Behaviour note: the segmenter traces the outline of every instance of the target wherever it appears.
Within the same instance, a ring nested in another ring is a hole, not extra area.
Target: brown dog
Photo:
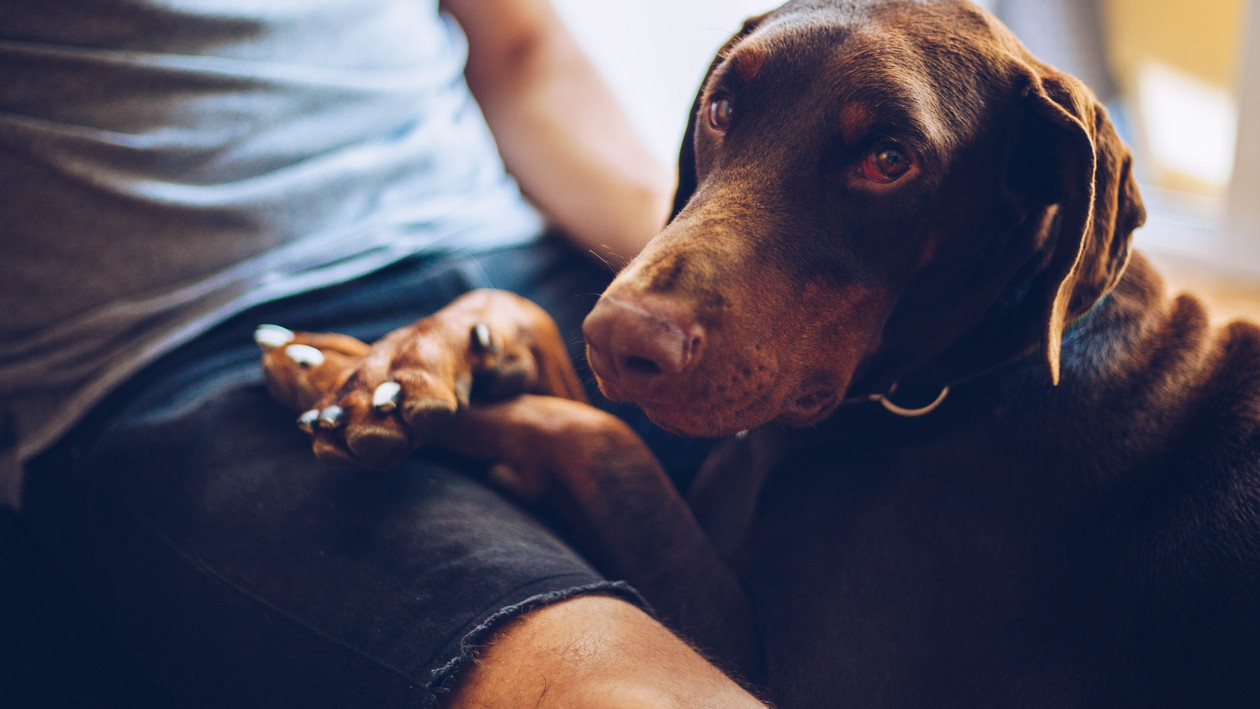
[[[505,293],[479,292],[367,349],[299,336],[339,355],[300,370],[279,346],[266,353],[268,376],[283,401],[310,414],[317,454],[373,465],[391,465],[442,424],[447,446],[509,464],[508,485],[535,499],[561,488],[578,525],[592,533],[612,571],[630,578],[677,628],[748,677],[761,678],[782,706],[1260,706],[1260,328],[1239,322],[1213,332],[1197,300],[1164,298],[1159,277],[1128,246],[1144,215],[1125,148],[1087,88],[1033,58],[994,18],[962,0],[798,0],[750,22],[721,50],[700,90],[682,151],[676,217],[608,289],[586,323],[589,360],[608,396],[637,402],[664,427],[692,434],[738,435],[713,454],[686,505],[641,442],[619,421],[584,404],[553,327],[537,308]],[[481,380],[500,392],[532,392],[497,404],[468,406],[470,390]]]

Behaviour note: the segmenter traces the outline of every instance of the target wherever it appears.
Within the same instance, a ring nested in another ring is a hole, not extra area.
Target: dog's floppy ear
[[[1042,240],[1041,249],[1049,251],[1045,267],[1029,295],[1041,315],[1044,357],[1054,383],[1058,383],[1061,340],[1066,323],[1090,310],[1120,279],[1128,260],[1132,232],[1145,221],[1145,212],[1131,169],[1132,155],[1117,135],[1103,107],[1083,84],[1071,77],[1043,66],[1031,71],[1023,90],[1025,122],[1018,173],[1023,191],[1046,204],[1057,205],[1057,212],[1039,236]]]
[[[698,180],[696,168],[695,135],[705,87],[714,70],[720,65],[729,50],[754,30],[770,13],[746,19],[739,31],[728,40],[718,52],[710,64],[693,100],[685,133],[682,140],[678,162],[678,184],[674,199],[670,221],[685,207],[698,185]]]

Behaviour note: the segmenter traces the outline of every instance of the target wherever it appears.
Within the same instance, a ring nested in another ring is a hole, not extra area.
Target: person
[[[656,621],[632,587],[598,575],[542,517],[507,500],[452,462],[418,458],[387,474],[345,470],[317,463],[289,415],[266,398],[251,332],[260,322],[346,333],[370,341],[439,307],[463,290],[489,285],[519,292],[549,308],[576,349],[579,320],[611,275],[586,252],[624,261],[637,252],[667,217],[670,178],[636,140],[612,97],[545,0],[276,0],[264,4],[217,0],[9,0],[0,7],[0,276],[0,488],[118,638],[178,704],[189,706],[760,706],[755,699]]]

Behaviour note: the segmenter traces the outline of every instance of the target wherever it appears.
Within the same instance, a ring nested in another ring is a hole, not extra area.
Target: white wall
[[[631,120],[655,155],[669,166],[676,161],[678,147],[696,89],[714,53],[740,27],[744,19],[782,3],[772,0],[552,0],[555,7],[620,99]]]

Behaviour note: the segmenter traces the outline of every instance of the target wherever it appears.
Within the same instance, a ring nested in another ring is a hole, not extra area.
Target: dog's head
[[[1145,216],[1130,170],[1131,158],[1096,99],[1081,83],[1035,60],[995,18],[967,2],[797,0],[747,23],[716,57],[696,98],[682,150],[674,219],[612,283],[585,324],[589,359],[607,396],[637,402],[663,427],[700,435],[725,434],[776,420],[801,426],[822,420],[848,395],[878,393],[907,378],[944,384],[1039,350],[1054,381],[1064,325],[1087,311],[1117,282],[1126,264],[1131,233]]]

